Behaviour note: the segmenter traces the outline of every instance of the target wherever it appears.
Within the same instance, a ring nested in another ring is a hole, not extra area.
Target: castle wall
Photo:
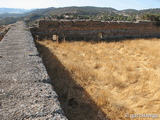
[[[64,115],[62,109],[58,100],[58,95],[53,89],[51,82],[45,67],[40,57],[30,32],[26,26],[24,22],[17,22],[11,26],[11,29],[4,36],[0,44],[0,91],[1,95],[0,100],[1,100],[0,105],[0,119],[3,120],[59,120],[68,120]]]
[[[151,22],[141,22],[137,23],[129,22],[111,22],[91,21],[56,21],[46,20],[42,20],[40,21],[39,22],[39,28],[38,28],[35,30],[31,29],[33,35],[37,35],[41,37],[39,38],[52,38],[52,35],[58,35],[60,39],[61,38],[65,38],[64,37],[69,40],[79,40],[86,39],[84,40],[97,39],[104,39],[104,40],[121,38],[124,39],[124,38],[149,37],[160,37],[160,27],[156,26]]]

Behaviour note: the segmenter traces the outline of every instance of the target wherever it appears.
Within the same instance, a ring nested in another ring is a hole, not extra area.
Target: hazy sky
[[[134,9],[141,9],[156,8],[160,8],[160,0],[0,0],[0,7],[20,8],[30,9],[33,8],[39,8],[56,7],[74,6],[89,6],[106,7],[111,7],[119,10],[131,8]]]

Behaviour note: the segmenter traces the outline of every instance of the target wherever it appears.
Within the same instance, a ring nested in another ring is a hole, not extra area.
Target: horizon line
[[[22,9],[26,10],[37,9],[41,9],[54,8],[61,8],[74,7],[89,7],[102,8],[110,8],[120,11],[130,9],[135,10],[139,11],[137,10],[141,10],[154,9],[160,9],[160,8],[152,8],[138,9],[130,8],[126,8],[119,10],[121,9],[117,9],[113,7],[106,7],[92,6],[66,6],[62,7],[46,7],[42,8],[44,7],[38,8],[25,8],[11,7],[0,7],[0,8],[4,8],[17,9]]]

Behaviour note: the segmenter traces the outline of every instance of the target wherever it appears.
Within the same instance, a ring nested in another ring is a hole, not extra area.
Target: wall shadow
[[[61,106],[66,116],[69,120],[110,120],[104,113],[95,103],[91,98],[91,97],[81,86],[77,84],[75,80],[71,77],[70,73],[63,65],[54,54],[50,52],[50,50],[46,47],[42,45],[35,41],[36,45],[44,64],[51,79],[51,83],[53,87],[53,88],[56,92],[58,94],[59,98],[58,98],[61,104]]]
[[[1,42],[4,37],[6,33],[7,35],[7,32],[10,30],[10,26],[9,28],[3,28],[6,30],[0,31],[0,40]]]
[[[74,37],[67,39],[66,37],[66,41],[70,42],[79,41],[92,42],[92,43],[96,42],[94,43],[103,42],[110,43],[115,42],[119,42],[128,40],[132,41],[130,40],[136,40],[143,39],[148,40],[154,38],[155,38],[159,39],[160,37],[160,36],[145,36],[139,37],[141,36],[137,36],[131,37],[133,36],[130,36],[126,37],[114,37],[108,38],[110,37],[106,38],[101,38],[101,39],[97,37],[98,38],[91,39],[93,38],[88,38],[82,37],[84,38],[80,37],[82,38],[72,38]],[[59,41],[62,42],[64,41]]]
[[[117,42],[128,41],[128,40],[132,41],[135,40],[133,41],[141,39],[149,40],[154,38],[159,39],[160,39],[160,36],[146,36],[142,37],[136,36],[138,37],[133,37],[129,36],[131,37],[117,37],[113,38],[115,37],[111,38],[105,38],[99,39],[101,38],[97,38],[91,39],[93,38],[79,37],[73,37],[67,38],[67,36],[65,41],[69,42],[82,41],[93,43],[104,42],[108,43]],[[60,43],[64,42],[63,39],[64,38],[60,38],[58,42]],[[40,39],[42,40],[38,40],[41,41],[45,40],[47,39]],[[52,40],[53,39],[49,39],[47,40]]]

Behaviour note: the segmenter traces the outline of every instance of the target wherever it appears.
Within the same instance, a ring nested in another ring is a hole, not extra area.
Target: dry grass
[[[160,39],[151,39],[149,40],[139,39],[137,40],[127,41],[112,43],[108,43],[102,42],[98,43],[76,42],[66,42],[58,44],[48,40],[41,41],[40,44],[46,46],[50,51],[54,53],[57,57],[68,70],[75,81],[78,84],[93,98],[91,98],[98,105],[111,120],[122,120],[129,119],[124,117],[125,113],[134,114],[144,114],[142,113],[151,114],[159,114],[160,110],[160,55],[159,53],[160,49]],[[138,120],[141,118],[136,118],[134,119]],[[147,118],[144,119],[147,120]]]

